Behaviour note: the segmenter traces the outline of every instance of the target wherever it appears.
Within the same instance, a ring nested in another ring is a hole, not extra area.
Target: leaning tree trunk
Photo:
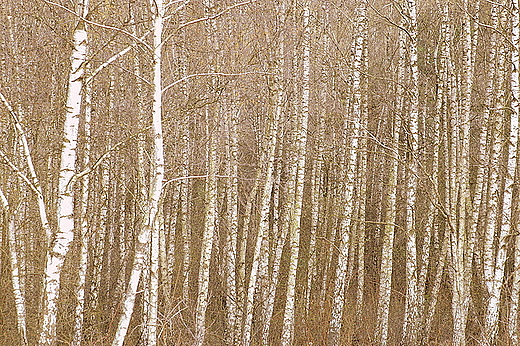
[[[25,297],[20,284],[21,279],[20,275],[17,246],[16,237],[16,226],[15,222],[16,218],[16,210],[10,210],[8,201],[1,188],[0,190],[0,205],[8,219],[7,232],[7,237],[11,270],[11,279],[14,297],[16,313],[16,321],[21,342],[24,346],[28,345],[27,338],[27,326],[26,322],[27,318]]]
[[[74,46],[71,58],[71,68],[69,76],[68,90],[64,128],[64,136],[61,154],[57,208],[58,224],[54,242],[51,245],[47,255],[44,282],[43,315],[43,323],[39,341],[40,345],[51,346],[56,343],[57,304],[62,268],[73,238],[74,222],[73,212],[74,199],[72,187],[72,180],[76,167],[76,149],[78,136],[79,118],[82,96],[83,79],[87,48],[87,31],[85,22],[78,22],[74,32]],[[78,14],[84,17],[88,11],[88,0],[82,0],[80,4]]]
[[[153,81],[152,85],[153,89],[152,114],[152,135],[154,147],[152,160],[153,168],[153,177],[150,190],[150,201],[147,203],[145,224],[139,232],[135,252],[130,279],[123,301],[123,312],[119,320],[112,346],[122,346],[129,326],[130,320],[134,307],[136,295],[141,273],[144,268],[147,249],[150,237],[155,233],[158,233],[156,218],[158,213],[161,193],[162,193],[164,174],[164,154],[163,141],[162,118],[161,58],[163,22],[165,11],[163,0],[152,0],[150,5],[153,10],[153,45],[154,49],[153,56]]]

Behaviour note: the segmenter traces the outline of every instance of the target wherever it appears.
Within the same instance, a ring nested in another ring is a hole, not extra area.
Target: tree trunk
[[[164,155],[162,121],[162,90],[161,59],[163,22],[165,10],[162,0],[154,0],[150,5],[153,12],[153,45],[154,49],[153,56],[153,79],[152,124],[152,136],[154,144],[153,157],[153,177],[150,190],[150,201],[147,203],[145,224],[139,232],[135,252],[130,279],[123,301],[123,312],[119,320],[112,346],[122,346],[127,332],[134,306],[139,280],[144,266],[149,239],[154,237],[154,234],[158,234],[156,219],[159,208],[160,197],[162,192],[164,175]]]
[[[293,344],[295,321],[295,302],[296,278],[299,254],[300,228],[306,161],[306,151],[309,111],[309,77],[310,71],[311,29],[309,21],[310,15],[310,4],[306,0],[303,10],[303,24],[304,32],[302,45],[303,51],[302,61],[303,67],[303,72],[301,88],[302,92],[301,107],[301,118],[295,123],[299,124],[297,138],[297,170],[295,190],[295,197],[291,220],[289,227],[289,245],[290,251],[289,268],[285,309],[284,313],[281,342],[281,346],[289,346]]]
[[[27,339],[26,306],[26,302],[20,283],[21,280],[19,266],[16,236],[16,227],[15,223],[16,217],[16,210],[10,210],[8,201],[4,194],[2,189],[0,189],[0,205],[4,211],[5,215],[8,216],[7,236],[11,269],[11,278],[16,310],[16,321],[20,337],[21,343],[24,346],[28,345]]]
[[[345,291],[348,287],[347,263],[349,263],[349,258],[350,239],[355,222],[351,220],[354,219],[356,214],[355,207],[354,189],[356,182],[356,170],[359,152],[358,153],[359,145],[360,130],[362,119],[362,111],[361,107],[362,103],[361,74],[363,69],[364,29],[367,13],[367,2],[363,0],[359,3],[357,10],[357,20],[356,37],[354,45],[354,51],[352,72],[353,88],[352,86],[353,101],[353,107],[351,119],[345,124],[345,128],[349,128],[348,123],[352,123],[352,132],[350,141],[347,151],[347,156],[345,165],[346,173],[343,179],[344,189],[342,199],[343,208],[339,230],[340,234],[340,242],[338,262],[335,276],[332,317],[330,323],[328,339],[328,344],[331,346],[339,344],[340,340],[344,306],[345,302]]]
[[[72,188],[72,179],[74,175],[76,166],[76,150],[78,135],[79,116],[82,97],[84,66],[86,60],[87,44],[87,32],[85,23],[78,22],[74,32],[74,46],[71,58],[71,66],[68,85],[68,92],[66,106],[67,111],[64,126],[64,136],[61,156],[57,210],[58,225],[56,234],[47,255],[44,283],[43,316],[43,321],[39,343],[43,346],[53,346],[56,342],[57,304],[62,267],[73,239],[74,222],[73,211],[74,198]],[[81,0],[78,13],[84,17],[88,11],[88,0]]]

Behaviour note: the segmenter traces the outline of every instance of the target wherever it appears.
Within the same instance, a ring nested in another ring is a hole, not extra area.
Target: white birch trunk
[[[259,167],[255,176],[255,179],[249,195],[247,201],[244,211],[244,215],[242,227],[242,232],[239,238],[238,244],[237,277],[237,302],[238,308],[237,313],[237,335],[240,335],[243,339],[243,325],[245,317],[245,311],[247,295],[246,268],[246,259],[247,241],[248,239],[253,205],[256,200],[261,178],[263,171],[261,167]]]
[[[402,84],[398,82],[397,91],[397,105],[399,114],[395,114],[392,141],[392,156],[388,176],[388,202],[385,214],[385,225],[382,234],[382,251],[379,286],[379,293],[377,311],[376,339],[380,346],[386,346],[388,341],[388,323],[391,292],[392,267],[393,259],[393,248],[396,214],[397,181],[398,175],[399,147],[401,122],[401,116],[403,109],[403,102],[404,92]],[[405,33],[399,31],[399,61],[397,75],[398,81],[404,80],[406,39]]]
[[[253,308],[254,298],[259,272],[263,271],[265,276],[267,274],[268,252],[268,245],[267,238],[269,230],[270,208],[276,152],[278,137],[278,129],[283,110],[285,93],[282,81],[283,55],[283,41],[280,40],[277,53],[275,70],[274,72],[275,108],[270,117],[268,125],[268,132],[266,152],[266,167],[264,173],[265,181],[262,190],[260,205],[260,222],[254,249],[252,267],[249,278],[248,290],[246,294],[244,320],[242,335],[242,346],[250,345],[252,324],[253,318]],[[263,339],[266,340],[268,334],[270,319],[272,312],[272,307],[268,305],[264,327],[264,335]],[[272,279],[267,284],[267,301],[271,301],[272,283]],[[278,261],[278,251],[275,250],[275,266]],[[277,278],[278,271],[273,270],[272,278]],[[284,5],[282,1],[280,13],[282,16]],[[284,18],[281,19],[282,28],[284,23]]]
[[[188,304],[189,294],[189,283],[190,275],[189,275],[191,259],[191,229],[189,220],[190,204],[190,182],[188,178],[180,181],[180,225],[182,241],[182,297],[185,304]],[[181,151],[181,175],[187,177],[190,173],[189,159],[190,157],[190,116],[187,111],[183,116],[182,120]],[[180,64],[179,78],[185,77],[188,72],[187,52],[184,43],[182,43],[179,50]],[[186,81],[181,83],[180,90],[186,103],[188,99],[188,83]],[[179,24],[184,24],[186,20],[185,6],[179,13]],[[186,38],[184,27],[179,34],[183,37],[183,42]]]
[[[88,249],[88,232],[87,212],[89,196],[89,186],[90,178],[88,174],[81,179],[81,194],[79,204],[80,214],[79,218],[80,224],[78,232],[79,250],[80,255],[79,262],[77,289],[77,303],[75,313],[74,333],[72,346],[80,346],[83,338],[83,328],[85,301],[85,289],[88,260],[89,256]],[[84,133],[85,142],[83,146],[83,158],[82,169],[86,169],[90,163],[90,141],[92,109],[92,86],[90,82],[85,88]]]
[[[298,155],[294,205],[289,230],[289,245],[290,251],[289,268],[286,301],[283,322],[281,342],[281,346],[289,346],[293,344],[295,321],[294,322],[295,310],[295,302],[296,280],[299,253],[300,231],[305,171],[306,163],[306,153],[307,135],[309,112],[309,79],[310,71],[311,29],[309,21],[310,17],[310,4],[306,0],[303,10],[303,24],[304,32],[302,45],[303,51],[302,61],[303,69],[303,73],[301,85],[302,95],[300,112],[301,112],[297,137],[297,145]]]
[[[269,345],[270,330],[274,308],[274,304],[277,285],[279,281],[280,265],[283,249],[287,236],[287,232],[284,232],[280,226],[279,219],[280,215],[279,211],[280,207],[280,194],[281,174],[275,170],[275,175],[273,187],[273,198],[272,202],[273,208],[273,225],[272,223],[275,245],[270,255],[273,256],[270,274],[267,281],[264,296],[261,298],[264,299],[263,308],[262,345],[267,346]],[[282,155],[282,147],[280,144],[279,147],[277,156],[279,159]],[[280,137],[278,141],[280,142]]]
[[[511,91],[512,95],[511,106],[512,110],[510,124],[510,131],[509,154],[507,170],[506,189],[509,201],[509,205],[503,209],[505,221],[503,227],[509,227],[511,232],[518,232],[514,225],[515,217],[514,215],[517,202],[512,200],[512,194],[513,186],[508,185],[514,182],[517,176],[518,162],[518,158],[514,156],[518,153],[517,149],[518,133],[518,119],[520,112],[520,83],[519,79],[520,59],[519,55],[520,41],[519,4],[518,0],[513,0],[511,9],[512,23],[512,42],[514,46],[511,52],[512,71],[511,72]],[[511,288],[511,300],[508,319],[508,330],[512,345],[515,346],[519,345],[518,328],[518,305],[520,290],[520,257],[519,253],[520,247],[520,237],[516,235],[512,251],[513,257],[513,280]],[[515,159],[514,163],[511,161]]]
[[[471,223],[472,211],[469,180],[470,170],[470,135],[471,101],[473,78],[472,58],[473,36],[471,30],[468,1],[464,1],[465,6],[463,40],[463,73],[462,104],[461,111],[457,120],[458,140],[459,151],[457,157],[458,162],[456,172],[460,203],[458,214],[458,231],[452,235],[452,240],[453,278],[453,299],[452,305],[454,325],[453,340],[454,345],[464,346],[466,337],[465,333],[470,302],[471,270],[473,254],[474,233]],[[456,200],[451,202],[456,205]]]
[[[406,196],[406,221],[405,225],[406,243],[406,269],[407,289],[405,299],[405,311],[403,331],[404,341],[404,345],[415,345],[417,340],[418,330],[418,291],[417,293],[418,276],[415,220],[418,167],[418,150],[419,140],[418,133],[419,91],[418,87],[419,81],[419,76],[417,62],[418,57],[417,50],[417,9],[415,0],[408,0],[409,32],[410,35],[409,54],[411,74],[410,101],[410,112],[408,121],[409,131],[409,145]]]
[[[352,73],[353,84],[352,88],[353,100],[353,108],[351,120],[352,124],[352,137],[347,150],[345,168],[347,172],[344,177],[344,194],[341,200],[344,206],[339,229],[340,237],[340,242],[338,264],[336,271],[334,284],[332,316],[330,322],[328,340],[328,344],[332,346],[340,343],[341,330],[345,300],[344,295],[347,288],[347,266],[349,254],[351,229],[356,223],[350,221],[355,214],[354,206],[355,202],[354,193],[354,189],[356,182],[356,169],[358,158],[358,154],[360,127],[362,119],[361,106],[362,101],[361,88],[361,74],[363,67],[363,55],[364,41],[365,37],[363,32],[364,24],[366,20],[367,2],[362,0],[357,9],[357,23]]]
[[[228,122],[229,160],[227,171],[229,177],[227,187],[227,206],[228,228],[225,251],[226,261],[226,306],[227,310],[226,339],[227,344],[234,344],[238,342],[237,327],[237,301],[236,278],[237,245],[238,235],[238,146],[237,127],[239,119],[239,110],[232,107]]]
[[[218,199],[217,190],[217,176],[218,171],[217,158],[217,136],[213,132],[218,131],[218,126],[215,126],[214,118],[218,118],[217,109],[213,107],[205,106],[207,134],[209,138],[207,153],[207,161],[208,177],[206,181],[205,214],[205,220],[202,238],[201,252],[199,269],[197,302],[195,313],[195,346],[201,346],[204,342],[206,331],[206,311],[209,304],[209,286],[211,255],[216,234],[217,210]],[[216,39],[217,28],[214,20],[210,20],[207,24],[207,29],[209,33],[208,41],[210,48],[213,52],[210,57],[210,70],[214,73],[217,67],[217,59],[218,43]],[[212,0],[205,0],[204,5],[206,10],[205,12],[208,17],[213,13],[215,4]],[[212,79],[213,86],[216,79]]]
[[[362,128],[360,142],[360,164],[359,172],[360,176],[359,201],[359,209],[358,214],[359,221],[357,233],[358,240],[357,267],[358,271],[355,306],[355,322],[359,327],[361,321],[364,298],[365,274],[365,241],[366,219],[366,201],[368,176],[367,172],[368,162],[368,128],[369,106],[369,96],[368,92],[369,84],[368,78],[364,78],[362,85],[361,120]],[[367,74],[369,70],[368,47],[368,20],[366,20],[363,26],[364,43],[363,52],[363,73]]]
[[[203,235],[202,238],[202,250],[200,260],[200,265],[198,283],[198,290],[195,323],[195,345],[200,346],[203,344],[206,332],[206,311],[209,301],[209,282],[211,255],[215,236],[217,205],[217,160],[216,147],[217,145],[215,135],[208,133],[210,137],[208,151],[208,174],[206,190],[206,211]],[[206,117],[209,122],[209,110],[206,108]]]
[[[0,191],[0,204],[6,215],[8,215],[7,237],[9,250],[9,255],[11,267],[11,278],[16,310],[16,321],[22,346],[28,345],[27,337],[26,308],[26,301],[20,283],[21,280],[18,259],[19,253],[18,255],[16,240],[16,227],[15,223],[16,217],[16,210],[10,211],[8,201],[1,188]]]
[[[134,307],[137,290],[138,285],[145,261],[149,239],[158,233],[156,218],[159,208],[160,197],[162,192],[164,175],[164,155],[162,121],[162,79],[161,70],[163,21],[165,12],[164,4],[162,0],[155,0],[150,3],[153,12],[153,45],[154,49],[153,60],[153,85],[152,120],[152,137],[154,142],[153,161],[153,177],[151,187],[149,204],[146,209],[146,221],[139,233],[138,240],[136,246],[130,279],[123,302],[123,312],[119,320],[112,346],[122,346],[129,326],[130,320]],[[148,332],[156,333],[155,325]],[[148,335],[149,338],[156,339],[155,335]],[[157,240],[159,236],[155,236]],[[156,322],[152,321],[151,324]]]
[[[487,306],[484,324],[483,342],[485,346],[493,344],[497,336],[498,330],[498,322],[500,303],[500,298],[503,285],[504,268],[506,256],[506,237],[509,231],[509,226],[502,226],[502,217],[508,207],[508,195],[504,190],[503,213],[500,215],[500,200],[499,202],[501,180],[499,168],[501,160],[501,155],[505,144],[509,150],[509,140],[516,140],[516,133],[514,138],[508,138],[508,134],[504,132],[505,114],[504,108],[505,92],[502,84],[505,78],[505,64],[506,56],[505,47],[501,46],[498,51],[498,64],[496,81],[498,89],[496,117],[490,117],[490,127],[493,139],[490,163],[490,182],[488,208],[489,206],[484,244],[484,279],[489,296]],[[510,180],[506,179],[506,186],[511,184]],[[501,22],[505,15],[503,8]],[[493,241],[498,238],[496,246]],[[507,165],[509,170],[510,157]]]
[[[160,244],[159,240],[160,236],[159,232],[160,228],[160,214],[158,213],[155,219],[155,223],[152,232],[150,241],[149,276],[149,280],[147,289],[149,290],[147,302],[144,303],[148,305],[146,325],[147,346],[157,346],[158,307],[159,279],[159,260]]]
[[[37,200],[39,215],[42,227],[45,233],[47,242],[49,242],[51,238],[52,232],[47,216],[46,205],[42,189],[32,161],[32,157],[25,132],[22,126],[20,117],[14,110],[3,94],[0,91],[0,99],[12,117],[13,118],[15,127],[19,134],[27,166],[29,170],[30,180],[36,190]]]
[[[66,107],[67,111],[64,126],[64,136],[61,157],[59,180],[58,202],[57,206],[58,224],[56,235],[47,256],[44,283],[43,316],[43,323],[39,343],[43,346],[53,346],[56,341],[56,330],[57,304],[61,272],[66,255],[69,250],[73,237],[74,224],[73,209],[74,198],[70,184],[76,168],[76,151],[80,109],[82,98],[83,77],[87,46],[87,33],[85,24],[81,22],[76,25],[74,33],[74,46],[71,58],[71,68],[69,76],[68,91]],[[79,14],[86,15],[88,8],[88,0],[82,0]]]
[[[305,296],[305,314],[308,320],[311,309],[312,290],[314,282],[316,278],[318,266],[317,263],[317,235],[320,229],[320,225],[322,217],[322,208],[321,201],[322,186],[321,184],[323,175],[322,170],[324,165],[323,152],[323,144],[325,127],[326,105],[327,96],[326,95],[326,79],[325,72],[323,71],[321,90],[320,94],[321,108],[318,123],[318,128],[316,156],[311,177],[311,231],[309,245],[309,256],[307,274],[307,284]]]

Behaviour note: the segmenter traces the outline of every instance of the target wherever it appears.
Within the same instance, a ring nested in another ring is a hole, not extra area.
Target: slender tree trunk
[[[518,177],[518,164],[519,158],[515,156],[518,154],[518,148],[514,140],[518,141],[518,119],[520,112],[520,83],[519,79],[520,59],[519,55],[520,41],[519,4],[518,0],[513,0],[511,12],[512,20],[512,40],[514,47],[511,51],[511,60],[512,64],[511,79],[511,90],[512,96],[511,105],[511,109],[509,154],[507,170],[506,191],[512,195],[507,197],[511,199],[508,209],[504,208],[505,227],[509,227],[511,233],[519,232],[515,225],[518,221],[518,215],[514,214],[518,212],[518,201],[513,199],[513,186],[507,186],[508,183],[514,183]],[[515,346],[519,345],[518,328],[518,304],[520,292],[520,254],[518,253],[520,249],[520,238],[517,234],[514,238],[512,253],[513,255],[513,280],[511,288],[511,301],[509,311],[508,330],[512,345]]]
[[[153,45],[154,49],[153,56],[153,84],[152,119],[152,136],[154,144],[153,159],[153,177],[150,192],[150,198],[146,210],[146,221],[139,233],[137,241],[130,279],[123,301],[123,312],[119,320],[112,346],[122,346],[126,335],[134,307],[136,295],[141,273],[144,268],[145,261],[149,239],[158,233],[156,218],[159,208],[160,197],[162,192],[164,175],[164,155],[162,121],[162,90],[161,59],[163,22],[165,10],[162,0],[154,0],[150,5],[153,11]],[[152,333],[157,333],[152,327]]]
[[[269,342],[270,330],[274,308],[275,297],[277,286],[279,280],[280,266],[283,249],[287,236],[287,232],[284,232],[287,228],[282,229],[279,222],[280,199],[281,172],[275,170],[275,178],[274,178],[272,203],[273,207],[273,221],[272,225],[274,237],[274,245],[270,256],[273,257],[271,266],[272,268],[266,284],[265,293],[263,297],[264,301],[263,308],[262,345],[264,346],[268,346]],[[279,160],[282,155],[282,146],[279,145],[277,157]],[[282,111],[280,108],[280,116]],[[281,142],[280,137],[278,142]]]
[[[246,269],[246,264],[247,242],[249,234],[252,210],[254,203],[256,200],[261,178],[263,173],[262,167],[259,167],[256,173],[254,182],[248,197],[244,211],[244,215],[241,233],[238,240],[238,249],[239,247],[237,265],[237,300],[238,304],[237,325],[237,333],[243,340],[244,334],[243,332],[244,328],[247,294]]]
[[[418,180],[418,154],[419,136],[418,132],[419,120],[419,75],[417,63],[418,56],[417,49],[417,8],[415,0],[408,0],[407,13],[409,17],[409,32],[410,36],[409,53],[411,75],[410,98],[410,112],[408,121],[409,135],[409,147],[407,167],[406,210],[406,221],[405,225],[406,241],[406,269],[407,289],[405,299],[405,311],[403,331],[404,345],[415,345],[417,341],[418,331],[418,276],[417,249],[416,239],[417,235],[416,227],[415,223],[417,210],[416,199]]]
[[[206,211],[204,229],[202,239],[202,249],[200,261],[200,265],[198,283],[198,290],[195,327],[195,344],[199,346],[203,344],[206,332],[206,310],[209,303],[209,280],[211,256],[215,236],[217,204],[217,155],[216,151],[217,147],[217,142],[214,134],[208,133],[210,137],[208,149],[208,174],[206,190]],[[209,114],[209,110],[206,110],[207,118],[210,122]]]
[[[355,222],[351,221],[356,213],[355,208],[354,188],[356,183],[356,170],[358,159],[359,138],[362,119],[362,113],[361,106],[362,102],[361,73],[363,69],[363,55],[364,41],[365,37],[363,31],[367,13],[367,2],[363,0],[359,4],[357,10],[357,23],[354,55],[353,60],[352,76],[353,82],[352,92],[353,96],[353,107],[352,116],[349,122],[353,123],[352,128],[352,135],[347,152],[347,156],[345,165],[346,171],[344,179],[344,195],[342,199],[343,207],[343,213],[339,228],[340,236],[340,242],[338,262],[335,276],[332,317],[330,323],[328,339],[328,344],[331,346],[339,344],[340,340],[344,306],[345,302],[345,291],[348,287],[347,270],[347,263],[349,263],[350,236]]]
[[[190,205],[190,179],[185,179],[180,181],[180,214],[179,218],[182,242],[182,299],[186,305],[189,299],[189,289],[191,254],[191,228],[189,219]],[[189,111],[185,110],[182,116],[181,131],[181,175],[186,177],[190,175],[190,116]],[[179,33],[183,40],[179,48],[179,79],[188,75],[188,60],[186,45],[186,36],[185,29],[181,28]],[[180,86],[180,90],[183,96],[184,107],[187,107],[188,97],[188,81],[183,81]],[[179,25],[186,23],[186,10],[184,6],[179,13]]]
[[[483,341],[484,345],[492,345],[495,341],[498,331],[500,300],[503,284],[503,279],[505,266],[506,252],[505,241],[510,229],[507,221],[502,225],[503,220],[502,215],[506,215],[506,210],[510,211],[510,194],[504,189],[503,210],[500,214],[500,187],[502,183],[500,168],[503,150],[510,147],[509,141],[516,143],[516,133],[509,135],[505,130],[505,89],[502,83],[505,79],[505,68],[506,54],[505,47],[501,46],[498,51],[497,72],[498,94],[496,108],[497,117],[490,117],[490,127],[492,139],[492,147],[490,163],[490,184],[488,208],[489,208],[486,227],[486,233],[484,243],[484,279],[489,296],[487,306],[484,325]],[[507,159],[507,176],[509,173],[511,156]],[[511,177],[507,177],[505,186],[511,186]],[[502,17],[500,21],[504,21],[505,9],[502,9]],[[495,246],[494,238],[498,239]]]
[[[393,249],[396,215],[396,208],[397,186],[399,154],[399,147],[401,124],[401,115],[403,110],[404,94],[403,85],[399,82],[397,86],[397,105],[399,114],[395,114],[393,128],[391,161],[388,176],[388,197],[387,208],[385,212],[385,225],[382,234],[382,251],[379,286],[379,293],[377,309],[377,316],[376,339],[381,346],[386,346],[388,341],[388,323],[391,292],[392,267],[393,259]],[[399,31],[399,47],[398,80],[403,82],[405,70],[405,54],[406,40],[405,33]]]
[[[71,185],[76,166],[76,151],[80,109],[82,97],[83,78],[87,47],[87,32],[85,23],[79,22],[76,26],[74,33],[74,46],[71,58],[71,68],[69,77],[67,101],[66,106],[67,111],[64,126],[64,136],[61,157],[57,211],[58,219],[58,225],[55,238],[48,253],[44,279],[43,322],[39,343],[43,346],[53,346],[56,342],[57,304],[62,267],[71,244],[73,237],[74,224],[73,209],[74,198]],[[81,0],[78,13],[84,17],[88,11],[88,0]]]
[[[8,201],[1,188],[0,190],[0,205],[8,217],[7,236],[9,251],[9,255],[11,267],[11,278],[16,310],[16,321],[20,337],[21,343],[24,346],[28,345],[27,338],[27,327],[26,300],[20,284],[21,279],[20,277],[19,262],[18,260],[19,254],[17,250],[16,231],[16,227],[15,223],[16,217],[16,210],[10,210]]]
[[[200,346],[204,343],[206,332],[206,311],[209,304],[209,286],[211,257],[215,236],[217,217],[217,205],[218,201],[217,188],[217,176],[218,172],[217,155],[217,139],[216,133],[218,128],[215,121],[219,116],[215,107],[206,106],[206,117],[209,142],[207,151],[208,163],[208,177],[206,181],[205,218],[204,228],[202,238],[202,245],[199,270],[197,303],[195,314],[195,345]],[[207,24],[209,48],[212,52],[210,58],[210,68],[211,72],[215,72],[217,68],[217,53],[219,48],[216,36],[217,32],[216,22],[210,19]],[[206,8],[206,14],[208,17],[213,13],[215,4],[212,0],[206,0],[204,4]],[[213,77],[212,82],[214,88],[216,81]]]
[[[89,257],[88,248],[88,225],[87,212],[89,196],[89,186],[90,178],[88,174],[81,179],[81,192],[79,204],[79,214],[80,226],[77,232],[79,245],[79,259],[78,280],[77,285],[78,289],[77,293],[78,299],[75,313],[74,334],[72,344],[74,346],[80,346],[83,338],[83,327],[85,303],[85,289],[88,261]],[[86,169],[90,165],[91,129],[92,107],[92,86],[90,82],[85,88],[85,92],[84,127],[84,133],[83,156],[82,169]]]
[[[40,182],[35,170],[26,134],[22,126],[20,117],[14,110],[11,105],[2,93],[0,91],[0,100],[4,105],[13,119],[16,130],[19,134],[24,156],[30,175],[30,181],[34,187],[37,199],[40,221],[45,234],[47,243],[51,240],[52,231],[48,220],[47,213],[46,204]]]
[[[276,53],[276,65],[274,69],[274,78],[273,85],[275,100],[275,106],[269,117],[267,131],[268,135],[266,139],[266,156],[264,176],[265,178],[260,203],[260,224],[256,238],[252,264],[245,304],[245,309],[242,342],[243,346],[249,345],[251,341],[251,333],[253,318],[253,310],[254,296],[257,286],[257,281],[261,272],[267,275],[268,253],[268,243],[267,239],[270,225],[270,209],[273,186],[276,151],[278,139],[279,123],[282,115],[284,98],[285,93],[282,81],[283,79],[282,71],[283,67],[283,42],[281,38]],[[272,307],[268,306],[268,310],[265,319],[263,340],[268,337],[270,319],[272,312]],[[268,294],[273,288],[270,280],[266,283]],[[284,3],[283,1],[278,11],[280,15],[283,16]],[[284,18],[281,17],[280,21],[281,28],[283,28]],[[277,253],[275,249],[275,258],[274,263],[278,262]],[[278,275],[273,272],[271,279]],[[270,296],[266,299],[270,302]]]
[[[300,228],[306,161],[306,151],[309,110],[309,79],[310,71],[311,29],[309,21],[310,17],[310,6],[309,1],[306,1],[303,8],[303,21],[304,33],[302,45],[303,51],[303,55],[302,59],[303,69],[302,83],[301,117],[299,124],[297,140],[298,145],[297,164],[297,169],[294,205],[289,230],[289,245],[290,251],[289,268],[285,309],[284,313],[281,342],[281,346],[288,346],[293,343],[295,322],[295,302],[296,278],[299,254]]]
[[[318,116],[316,148],[316,155],[311,176],[311,231],[309,245],[309,257],[307,275],[307,285],[305,299],[305,313],[308,324],[312,307],[312,303],[311,305],[313,285],[316,281],[318,268],[317,259],[317,241],[318,233],[321,229],[320,224],[322,223],[323,209],[322,205],[323,201],[322,195],[323,189],[322,183],[324,162],[324,149],[325,123],[327,111],[327,88],[328,82],[326,57],[328,53],[329,45],[329,39],[327,31],[328,27],[326,23],[329,21],[328,10],[328,4],[324,4],[323,13],[324,11],[323,19],[324,23],[322,28],[321,49],[321,58],[323,61],[321,68],[319,100],[320,103]]]
[[[226,324],[227,336],[226,335],[227,344],[235,344],[238,340],[238,335],[236,335],[237,313],[236,269],[238,229],[238,143],[237,130],[240,112],[236,107],[232,107],[228,122],[228,154],[229,162],[227,166],[228,183],[227,186],[227,207],[228,229],[225,251],[226,261],[226,294],[227,320]]]
[[[453,276],[453,316],[454,324],[453,341],[454,345],[465,346],[466,328],[470,298],[473,250],[474,238],[475,234],[471,225],[471,207],[469,178],[470,172],[470,136],[471,102],[473,80],[472,59],[473,36],[471,30],[472,25],[469,16],[469,2],[465,1],[463,45],[463,78],[464,82],[462,90],[462,105],[457,122],[458,126],[459,150],[457,157],[458,161],[456,172],[458,197],[460,201],[458,213],[457,232],[452,235],[452,258],[454,266],[452,270]],[[458,202],[452,201],[453,205]]]

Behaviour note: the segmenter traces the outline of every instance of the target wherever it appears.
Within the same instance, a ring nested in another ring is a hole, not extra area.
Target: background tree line
[[[0,216],[0,344],[5,345],[368,345],[517,345],[520,284],[520,246],[518,208],[519,55],[520,43],[518,0],[478,1],[422,1],[200,0],[47,0],[29,1],[5,0],[0,5]]]

